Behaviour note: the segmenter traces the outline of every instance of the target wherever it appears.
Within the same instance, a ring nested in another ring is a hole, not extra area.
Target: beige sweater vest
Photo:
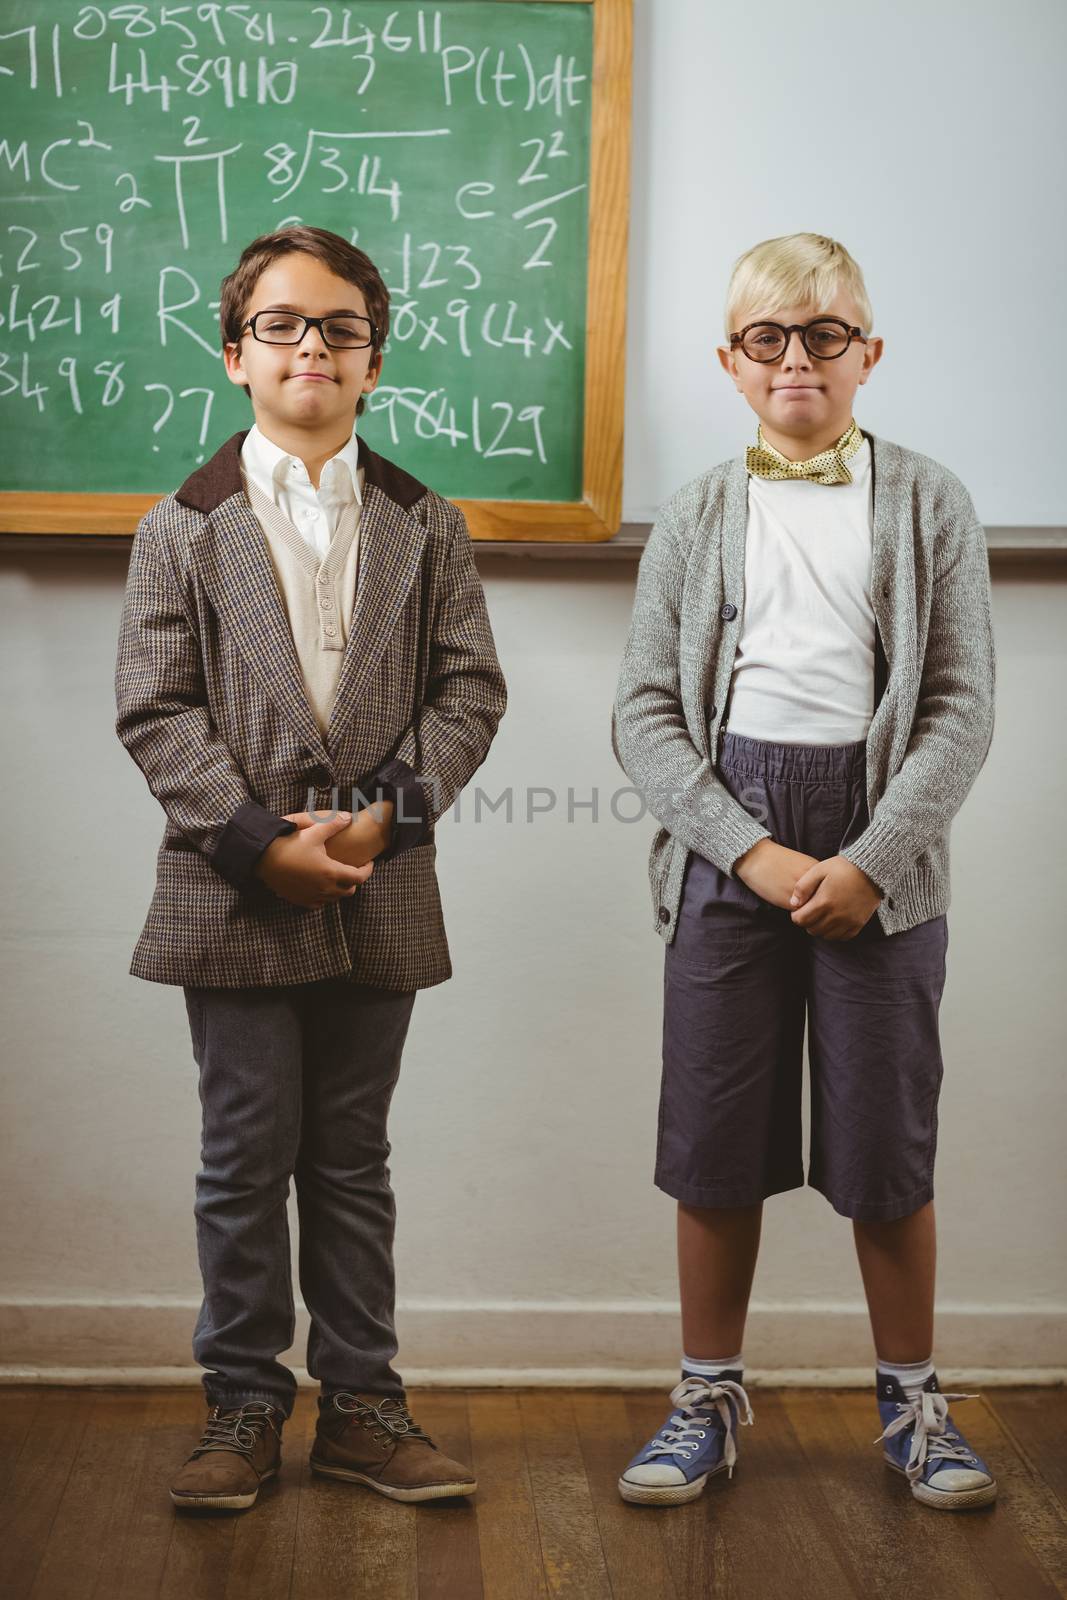
[[[325,557],[321,559],[284,513],[242,472],[245,489],[264,536],[289,621],[309,703],[324,738],[335,698],[354,606],[357,584],[361,506],[354,498],[342,514]]]

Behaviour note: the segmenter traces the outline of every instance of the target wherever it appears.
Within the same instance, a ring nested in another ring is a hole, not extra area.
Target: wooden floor
[[[779,1600],[883,1597],[887,1600],[1035,1600],[1067,1594],[1067,1390],[995,1390],[954,1409],[970,1440],[997,1470],[1001,1495],[994,1508],[953,1515],[920,1508],[872,1442],[879,1429],[870,1392],[752,1390],[756,1425],[741,1432],[741,1461],[731,1484],[721,1476],[690,1506],[666,1510],[625,1505],[615,1483],[631,1454],[665,1420],[665,1397],[659,1393],[607,1391],[423,1391],[411,1393],[412,1412],[443,1448],[474,1464],[481,1486],[473,1500],[414,1507],[394,1504],[364,1489],[309,1476],[306,1457],[314,1427],[314,1394],[303,1390],[283,1441],[283,1469],[248,1513],[191,1516],[173,1512],[166,1484],[197,1442],[205,1412],[199,1389],[0,1388],[0,1594],[7,1600],[245,1600],[359,1600],[511,1600],[562,1595],[584,1600]]]

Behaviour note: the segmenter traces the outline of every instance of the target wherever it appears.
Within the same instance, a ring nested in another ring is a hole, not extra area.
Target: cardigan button
[[[670,922],[670,913],[667,907],[661,906],[658,913],[660,922],[664,924]]]
[[[708,710],[708,715],[709,721],[713,721],[717,715],[717,706],[713,703]]]
[[[737,615],[737,607],[728,602],[722,605],[720,613],[722,619],[726,621],[732,621]]]

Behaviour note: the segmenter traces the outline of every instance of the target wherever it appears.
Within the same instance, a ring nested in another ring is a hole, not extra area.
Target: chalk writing
[[[220,283],[249,239],[297,221],[332,229],[367,251],[382,271],[393,301],[382,378],[359,425],[370,441],[448,494],[574,499],[581,483],[592,43],[591,8],[466,0],[462,4],[352,3],[46,5],[42,0],[8,0],[0,35],[0,415],[9,443],[3,488],[168,488],[251,416],[248,400],[223,371],[218,320]]]

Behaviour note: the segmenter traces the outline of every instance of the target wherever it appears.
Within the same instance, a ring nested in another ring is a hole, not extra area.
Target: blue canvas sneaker
[[[653,1439],[636,1454],[617,1483],[623,1500],[640,1504],[677,1504],[698,1498],[710,1476],[725,1469],[730,1477],[738,1454],[734,1436],[740,1420],[745,1426],[754,1422],[751,1408],[738,1372],[726,1372],[713,1379],[687,1375],[671,1392],[670,1399],[676,1409]]]
[[[988,1504],[997,1497],[997,1484],[988,1466],[969,1446],[948,1415],[948,1402],[978,1397],[966,1394],[944,1394],[939,1391],[936,1374],[928,1378],[918,1399],[910,1402],[896,1379],[879,1371],[876,1375],[878,1407],[884,1430],[875,1443],[885,1441],[886,1463],[909,1479],[913,1496],[923,1504],[940,1509],[956,1510]]]

